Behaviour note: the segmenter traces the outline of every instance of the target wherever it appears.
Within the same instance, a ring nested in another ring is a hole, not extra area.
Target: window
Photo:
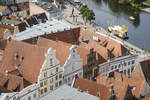
[[[69,82],[71,80],[69,76],[68,79]]]
[[[28,100],[31,100],[31,96],[30,97],[29,95]]]
[[[44,72],[44,77],[47,77],[47,72]]]
[[[53,63],[52,57],[50,60],[50,65],[54,64]]]
[[[32,96],[35,98],[36,98],[36,93]]]
[[[59,74],[59,79],[62,78],[62,74]]]
[[[128,75],[130,75],[130,69],[128,69]]]
[[[124,74],[126,74],[126,70],[124,70]]]
[[[117,69],[117,65],[115,65],[115,69]]]
[[[130,65],[130,61],[129,60],[128,65]]]
[[[53,90],[53,85],[51,85],[50,88],[50,90]]]
[[[47,92],[47,88],[44,88],[44,92],[46,93]]]
[[[59,81],[59,86],[63,85],[62,84],[62,81]]]
[[[56,75],[55,79],[58,80],[58,76]]]
[[[121,67],[119,63],[118,67],[120,68]]]
[[[136,61],[132,60],[132,64],[136,63],[134,62]]]
[[[58,72],[58,66],[56,69],[56,72]]]
[[[127,65],[125,61],[124,64],[125,67]]]
[[[47,80],[45,80],[44,83],[44,85],[47,85]]]
[[[50,81],[50,83],[53,83],[53,78],[51,78]]]
[[[64,79],[64,82],[67,83],[67,79]]]
[[[56,81],[55,85],[56,89],[58,87],[58,83]]]
[[[69,31],[67,34],[68,37],[71,37],[72,35]]]
[[[131,67],[131,73],[134,69],[134,66]]]
[[[40,87],[43,87],[43,82],[41,82],[40,85]]]
[[[111,70],[115,69],[114,68],[114,66],[111,66]]]
[[[41,89],[41,94],[43,94],[43,89]]]

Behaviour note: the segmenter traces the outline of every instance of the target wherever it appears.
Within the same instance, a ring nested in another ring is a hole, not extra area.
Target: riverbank
[[[141,11],[145,12],[150,14],[150,8],[144,8],[146,9],[141,9]]]
[[[117,37],[112,34],[111,34],[101,27],[93,23],[92,24],[88,23],[85,25],[85,23],[81,15],[80,14],[79,10],[73,6],[68,3],[64,6],[66,6],[66,10],[65,8],[63,12],[62,11],[63,19],[64,19],[69,22],[77,26],[86,28],[87,29],[94,32],[103,34],[104,35],[114,40],[115,41],[116,41],[122,44],[123,45],[130,51],[134,54],[138,54],[143,56],[144,57],[150,56],[150,54],[147,52],[146,52],[143,50],[135,46],[130,43],[128,43],[128,42],[121,39]],[[71,17],[72,11],[73,8],[74,10],[74,18],[72,15]]]

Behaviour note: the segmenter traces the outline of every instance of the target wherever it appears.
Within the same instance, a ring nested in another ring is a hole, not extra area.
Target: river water
[[[146,12],[141,12],[130,7],[125,6],[121,6],[116,3],[115,0],[80,0],[85,4],[89,7],[89,8],[93,10],[95,14],[95,23],[99,25],[105,29],[110,25],[123,25],[123,24],[127,25],[128,30],[128,34],[129,38],[127,41],[137,46],[138,47],[150,52],[150,14],[144,13]],[[130,15],[131,16],[133,16],[137,19],[134,22],[129,20]]]

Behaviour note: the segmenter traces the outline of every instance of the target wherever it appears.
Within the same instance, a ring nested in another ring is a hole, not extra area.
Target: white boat
[[[130,15],[129,20],[134,21],[135,21],[135,19],[132,15],[131,17]]]
[[[120,25],[116,25],[114,26],[109,26],[108,29],[109,32],[123,39],[126,39],[127,37],[127,32],[126,25],[118,26]]]

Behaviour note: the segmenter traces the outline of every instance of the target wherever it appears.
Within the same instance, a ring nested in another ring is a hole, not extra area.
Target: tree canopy
[[[95,15],[92,9],[91,11],[87,6],[82,6],[80,10],[80,12],[83,17],[83,19],[84,17],[87,22],[87,20],[91,22],[93,20],[95,20]]]

